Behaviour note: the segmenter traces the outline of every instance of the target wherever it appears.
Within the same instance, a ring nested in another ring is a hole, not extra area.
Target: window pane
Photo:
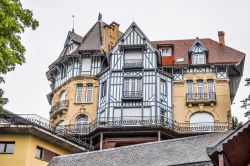
[[[92,102],[92,99],[93,87],[92,85],[88,85],[87,88],[86,101],[87,102]]]
[[[14,143],[7,143],[6,152],[7,153],[14,153]]]
[[[106,96],[107,86],[107,82],[106,81],[102,83],[102,97]]]
[[[0,153],[3,153],[4,151],[5,143],[0,143]]]
[[[39,159],[42,159],[42,149],[38,147],[36,149],[36,156],[35,157]]]
[[[76,102],[79,102],[77,103],[82,102],[82,95],[83,91],[82,93],[83,89],[83,85],[82,84],[78,84],[76,88]]]

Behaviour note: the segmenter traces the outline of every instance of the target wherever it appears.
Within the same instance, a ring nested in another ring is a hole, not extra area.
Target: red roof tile
[[[205,39],[200,39],[202,44],[208,49],[208,64],[235,64],[241,62],[241,60],[245,57],[244,53],[224,45],[219,44],[218,42],[208,38],[203,38]],[[157,49],[157,46],[162,45],[173,45],[173,53],[172,57],[162,57],[162,66],[167,66],[188,65],[190,63],[189,61],[189,57],[188,52],[195,40],[196,39],[187,39],[185,40],[172,40],[156,41],[152,41],[152,43]],[[175,57],[180,57],[184,58],[184,61],[180,62],[175,62]]]

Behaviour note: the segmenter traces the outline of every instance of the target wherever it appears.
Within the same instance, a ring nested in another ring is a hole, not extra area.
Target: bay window
[[[125,78],[124,81],[124,97],[141,97],[142,95],[142,79],[140,78]]]

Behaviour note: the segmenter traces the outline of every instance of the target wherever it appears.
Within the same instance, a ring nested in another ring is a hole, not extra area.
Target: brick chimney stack
[[[225,36],[224,38],[225,34],[223,31],[218,31],[218,34],[219,42],[221,45],[225,45]]]

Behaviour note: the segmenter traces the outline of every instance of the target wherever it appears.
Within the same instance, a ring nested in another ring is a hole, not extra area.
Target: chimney
[[[224,45],[225,45],[225,36],[224,38],[225,34],[223,31],[218,31],[219,44]]]

